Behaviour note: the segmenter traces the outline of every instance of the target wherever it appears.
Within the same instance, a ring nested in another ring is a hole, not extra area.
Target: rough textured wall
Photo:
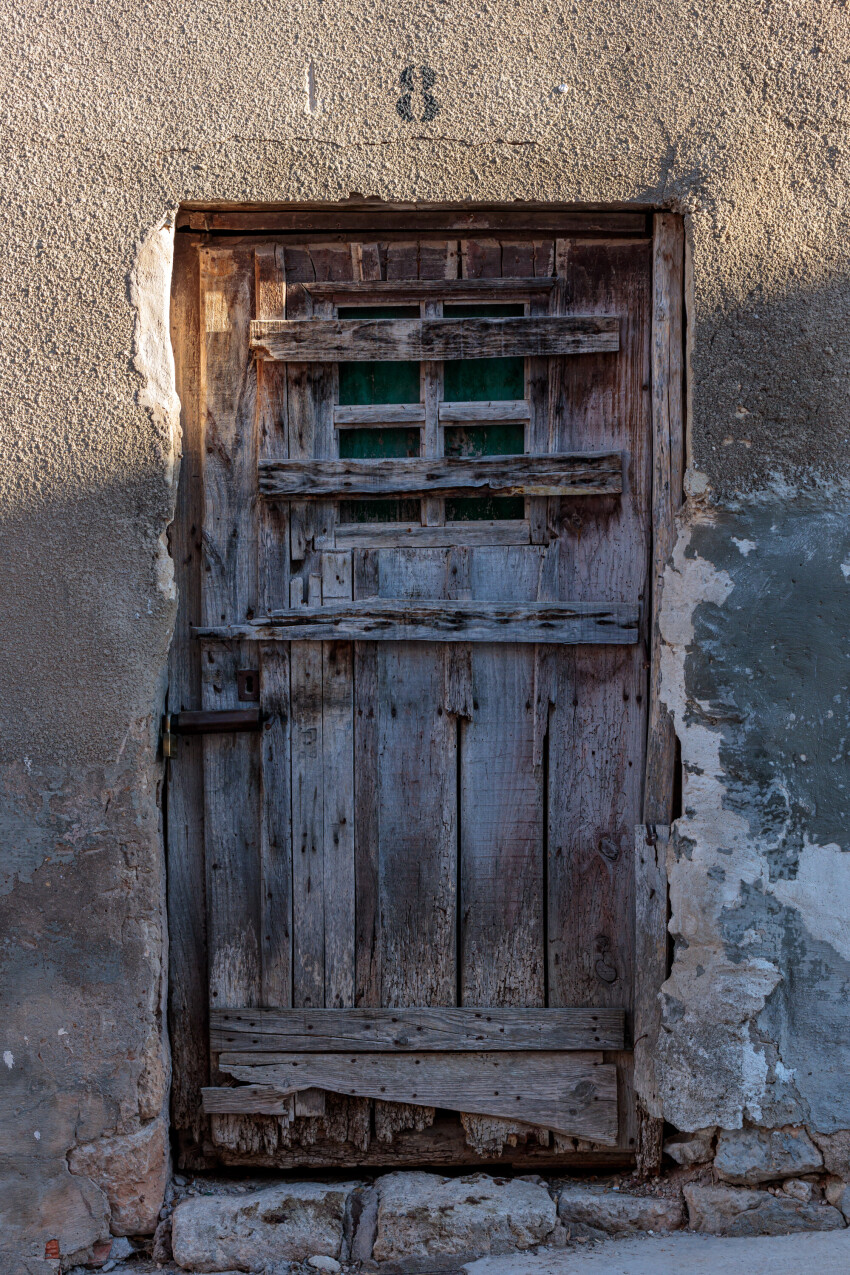
[[[3,267],[0,277],[0,385],[4,414],[0,475],[2,855],[3,1113],[3,1242],[14,1250],[9,1269],[45,1270],[44,1241],[57,1237],[64,1255],[84,1247],[149,1204],[117,1199],[116,1164],[159,1183],[166,1158],[158,1140],[167,1057],[162,1039],[163,889],[155,735],[173,607],[162,539],[173,500],[173,412],[162,329],[169,233],[156,229],[180,201],[340,200],[355,192],[388,200],[543,200],[672,207],[687,214],[693,261],[691,489],[703,497],[676,558],[679,594],[670,604],[665,685],[675,706],[690,776],[672,891],[677,954],[666,1007],[669,1115],[684,1124],[705,1120],[699,1077],[727,1120],[804,1118],[828,1128],[847,1120],[823,1073],[847,1024],[841,935],[818,902],[845,879],[836,792],[845,772],[837,731],[842,670],[844,576],[835,566],[850,471],[848,230],[850,32],[843,3],[599,0],[594,4],[288,0],[170,2],[25,0],[8,14],[1,51]],[[816,551],[803,576],[823,605],[799,624],[813,644],[806,658],[794,647],[771,700],[765,632],[778,625],[788,643],[793,594],[781,592],[806,547]],[[436,115],[415,91],[408,120],[396,109],[404,66],[432,67]]]

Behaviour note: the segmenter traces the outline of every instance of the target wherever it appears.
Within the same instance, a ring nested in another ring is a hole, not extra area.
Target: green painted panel
[[[415,457],[419,455],[420,447],[420,428],[389,427],[384,429],[364,429],[352,428],[339,430],[339,458],[408,457]]]
[[[419,403],[419,367],[418,363],[339,363],[339,403],[365,405],[375,403]],[[339,454],[341,459],[362,458],[369,456],[419,456],[419,430],[401,427],[382,430],[339,430]],[[339,505],[339,520],[343,523],[419,523],[419,500],[376,499],[372,500],[342,500]],[[419,319],[419,306],[339,306],[339,319]]]
[[[447,426],[444,431],[446,456],[475,457],[485,455],[520,455],[524,453],[524,430],[521,424],[496,424],[488,426]],[[524,497],[466,497],[446,499],[445,514],[447,521],[471,521],[497,519],[522,519],[524,515]]]
[[[418,362],[377,362],[352,362],[339,364],[339,403],[343,405],[356,405],[418,403],[420,399],[420,366]],[[419,318],[418,306],[375,306],[371,307],[339,307],[337,316],[342,319],[361,318]]]
[[[444,365],[444,399],[451,402],[462,401],[513,400],[525,398],[524,358],[448,361]],[[472,317],[514,317],[523,315],[525,309],[521,304],[463,305],[444,305],[444,316],[457,318]]]

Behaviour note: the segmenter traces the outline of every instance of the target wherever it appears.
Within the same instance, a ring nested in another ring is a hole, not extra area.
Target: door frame
[[[200,660],[191,657],[190,628],[200,613],[202,530],[199,271],[198,245],[289,233],[338,239],[370,232],[383,238],[408,238],[423,233],[486,234],[539,232],[627,240],[652,238],[651,376],[652,380],[652,539],[648,628],[649,697],[642,823],[636,837],[635,1075],[639,1092],[636,1156],[622,1150],[545,1154],[546,1168],[637,1166],[648,1173],[660,1166],[662,1123],[655,1098],[654,1046],[658,1030],[658,991],[668,972],[666,852],[668,827],[679,812],[680,762],[672,719],[661,699],[659,614],[664,570],[676,540],[676,516],[683,502],[686,439],[685,238],[683,218],[667,211],[582,209],[555,205],[438,205],[411,207],[348,204],[344,205],[272,205],[262,208],[184,206],[178,211],[171,299],[171,331],[177,391],[181,402],[182,458],[175,514],[169,532],[179,602],[169,655],[168,710],[201,703]],[[209,1022],[206,944],[203,803],[192,797],[203,789],[202,737],[181,737],[179,766],[171,766],[166,785],[165,830],[169,935],[169,1026],[172,1054],[171,1113],[180,1167],[191,1170],[215,1167],[222,1162],[210,1140],[200,1092],[209,1082]],[[539,1167],[543,1159],[530,1148],[491,1162],[518,1168]],[[470,1147],[466,1156],[454,1154],[452,1163],[486,1164]],[[433,1163],[424,1151],[422,1164]]]

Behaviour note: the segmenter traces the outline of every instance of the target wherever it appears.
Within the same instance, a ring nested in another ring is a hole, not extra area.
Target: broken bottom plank
[[[345,1095],[368,1097],[515,1120],[606,1145],[615,1145],[617,1136],[616,1067],[602,1062],[600,1052],[532,1052],[523,1053],[407,1054],[220,1054],[219,1069],[246,1083],[253,1091],[242,1110],[250,1111],[259,1085],[266,1088],[261,1100],[271,1100],[271,1094],[289,1095],[312,1086]],[[205,1109],[208,1101],[239,1103],[240,1089],[229,1089],[225,1100],[219,1091],[205,1091]]]

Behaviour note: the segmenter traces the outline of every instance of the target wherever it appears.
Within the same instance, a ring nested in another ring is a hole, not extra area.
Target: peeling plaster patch
[[[825,1133],[850,1126],[850,1096],[841,1077],[850,1067],[850,942],[844,922],[850,908],[850,868],[848,767],[850,663],[845,601],[835,589],[835,564],[850,560],[850,504],[845,493],[825,508],[823,497],[789,493],[733,510],[690,509],[665,575],[661,617],[661,695],[673,714],[683,759],[683,815],[675,825],[668,866],[674,962],[662,992],[662,1030],[658,1047],[659,1113],[685,1131],[716,1123],[732,1129],[749,1120],[771,1125],[806,1122]],[[749,546],[760,550],[751,563]]]
[[[14,1065],[14,1057],[10,1050],[6,1050],[3,1054],[3,1061],[7,1068],[11,1070]]]
[[[138,403],[149,411],[162,452],[166,483],[175,493],[178,474],[180,401],[176,392],[175,367],[170,335],[170,294],[174,245],[174,214],[170,213],[142,239],[130,280],[130,293],[136,316],[134,332],[134,366],[143,382],[137,396]],[[169,602],[176,598],[173,565],[163,532],[158,538],[154,564],[154,575],[157,588]]]
[[[753,550],[757,547],[756,543],[749,540],[732,537],[732,543],[736,545],[741,554],[746,557]]]
[[[813,936],[826,942],[850,962],[850,855],[834,843],[825,846],[807,845],[800,855],[795,879],[778,879],[769,886],[770,892],[782,902],[798,911],[806,927]]]
[[[840,568],[845,580],[850,580],[850,560],[842,563],[841,564]]]

